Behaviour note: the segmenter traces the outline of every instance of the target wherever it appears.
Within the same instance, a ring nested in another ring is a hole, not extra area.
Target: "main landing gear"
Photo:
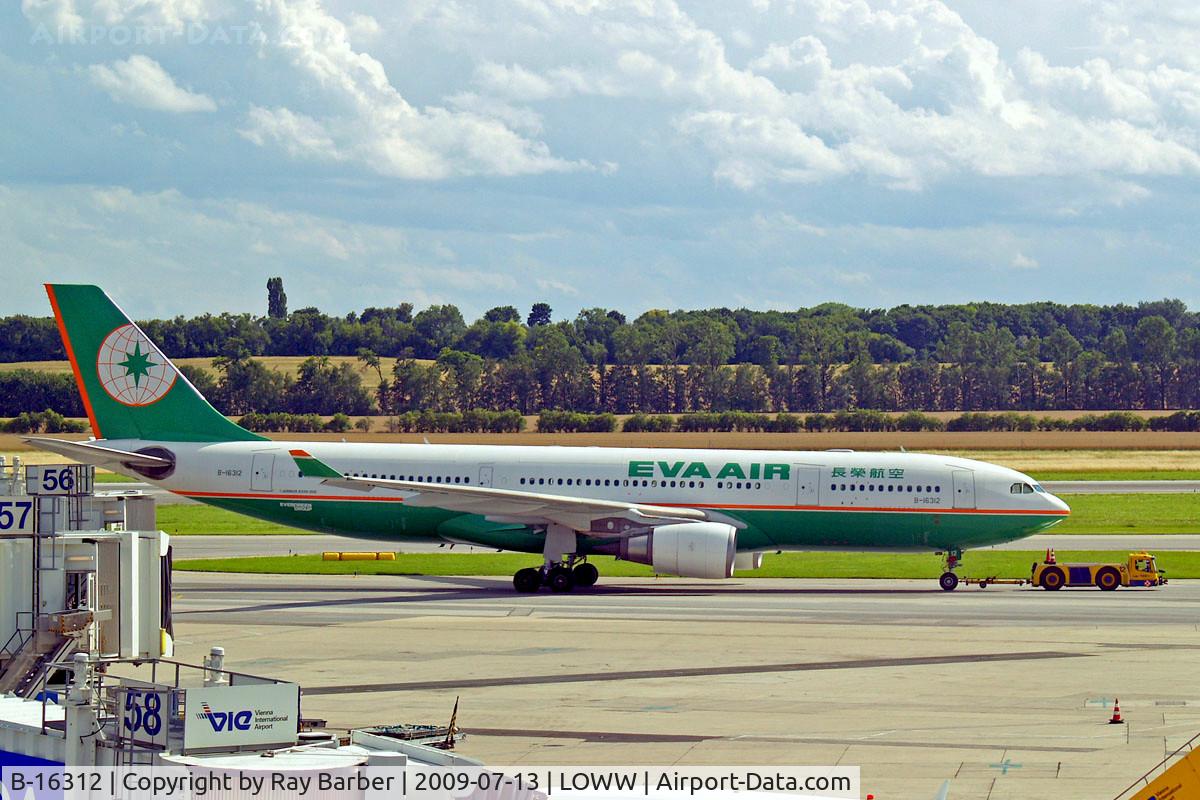
[[[599,576],[598,569],[576,554],[578,547],[578,533],[566,525],[553,523],[546,526],[543,555],[545,564],[540,568],[526,568],[517,572],[513,580],[514,586],[519,593],[535,593],[544,585],[556,592],[570,592],[576,587],[587,587],[595,584]]]
[[[959,584],[959,578],[954,570],[961,566],[962,558],[962,549],[951,549],[944,552],[945,557],[944,564],[945,570],[939,579],[939,584],[942,590],[947,591],[953,591]],[[937,555],[944,555],[940,551]]]
[[[588,587],[594,585],[599,577],[599,571],[595,566],[585,561],[579,561],[573,556],[566,561],[546,565],[540,568],[526,568],[518,571],[513,578],[514,589],[522,593],[535,593],[544,585],[549,587],[553,592],[570,592],[576,587]]]

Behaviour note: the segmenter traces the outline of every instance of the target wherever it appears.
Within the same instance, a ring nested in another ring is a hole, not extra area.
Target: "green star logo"
[[[126,359],[117,365],[126,368],[126,376],[132,376],[135,382],[135,387],[140,387],[140,381],[142,377],[148,376],[150,369],[159,365],[149,359],[149,353],[142,354],[140,347],[140,342],[136,342],[133,353],[126,353]]]

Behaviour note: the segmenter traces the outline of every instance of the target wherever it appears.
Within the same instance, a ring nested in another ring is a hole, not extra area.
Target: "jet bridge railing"
[[[188,690],[225,686],[272,685],[292,685],[289,681],[169,659],[142,660],[138,659],[100,658],[86,661],[85,688],[91,691],[91,704],[96,720],[96,747],[111,751],[113,765],[152,764],[156,754],[179,750],[183,743]],[[65,736],[65,723],[48,713],[50,708],[63,705],[72,689],[70,677],[63,684],[50,680],[56,676],[78,675],[81,663],[71,660],[55,660],[48,663],[25,695],[41,702],[41,730],[44,735]],[[156,725],[131,724],[134,718],[149,711],[158,715]],[[123,667],[143,672],[137,677],[120,673]],[[151,709],[145,701],[149,695],[157,696]]]
[[[34,611],[17,611],[15,629],[10,637],[0,649],[0,660],[11,659],[17,655],[34,635]],[[28,618],[29,622],[26,626],[21,624],[22,618]]]

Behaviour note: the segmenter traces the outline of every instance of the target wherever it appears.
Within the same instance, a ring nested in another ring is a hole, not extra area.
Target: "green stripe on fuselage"
[[[1062,518],[1031,514],[894,512],[796,509],[712,509],[747,523],[737,538],[738,550],[826,548],[867,549],[935,549],[985,547],[1038,533],[1058,523]],[[299,495],[294,498],[196,498],[212,505],[280,524],[355,538],[394,538],[398,542],[431,540],[443,536],[516,552],[542,552],[542,536],[531,529],[511,524],[489,522],[482,516],[429,507],[416,507],[397,502],[362,500],[308,500]],[[591,549],[586,539],[582,547]]]

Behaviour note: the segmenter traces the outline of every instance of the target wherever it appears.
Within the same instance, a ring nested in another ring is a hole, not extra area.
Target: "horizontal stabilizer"
[[[27,437],[22,440],[39,449],[63,455],[82,463],[104,467],[117,466],[148,468],[169,467],[172,463],[169,459],[107,447],[90,442],[74,442],[45,437]]]
[[[305,477],[328,478],[342,478],[343,475],[304,450],[294,449],[288,452],[293,458],[301,475]]]

